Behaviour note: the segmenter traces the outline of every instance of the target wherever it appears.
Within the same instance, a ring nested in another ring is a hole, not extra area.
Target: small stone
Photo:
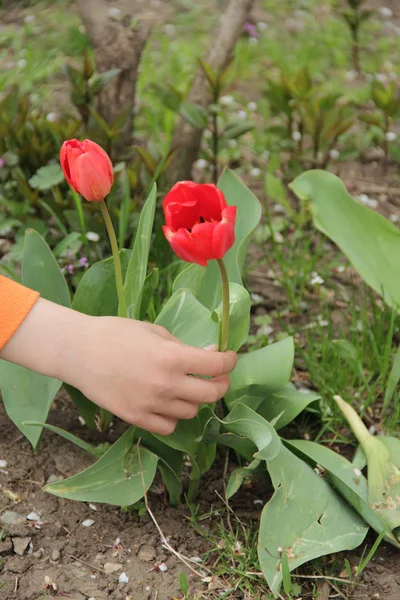
[[[2,469],[6,468],[8,463],[7,462],[6,460],[0,460],[0,468]]]
[[[156,552],[154,547],[147,544],[144,544],[140,549],[138,554],[138,558],[143,561],[148,562],[155,560],[156,556]]]
[[[59,550],[58,549],[54,549],[52,552],[51,556],[51,560],[55,562],[59,561],[61,555]]]
[[[122,565],[116,563],[106,562],[103,568],[106,574],[111,574],[115,572],[120,570],[122,567]]]
[[[31,541],[31,537],[17,537],[12,539],[14,551],[17,555],[22,556],[28,547]]]
[[[40,522],[40,515],[37,513],[33,511],[29,513],[27,517],[27,520],[31,521],[35,521]]]
[[[91,519],[87,519],[83,521],[82,524],[83,527],[88,527],[92,526],[95,522],[95,521]]]
[[[119,577],[119,583],[121,583],[125,584],[129,582],[129,578],[124,571]]]
[[[1,517],[1,521],[9,525],[16,525],[25,522],[25,517],[22,515],[13,511],[5,511]]]
[[[160,573],[161,572],[165,572],[168,570],[168,566],[164,563],[161,563],[158,568],[159,568]]]
[[[59,477],[56,475],[53,474],[49,476],[46,482],[48,484],[50,484],[55,483],[59,481]]]

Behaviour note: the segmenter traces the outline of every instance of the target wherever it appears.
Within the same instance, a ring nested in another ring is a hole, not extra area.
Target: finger
[[[170,416],[166,416],[161,414],[152,413],[147,415],[145,419],[143,417],[130,419],[127,419],[128,422],[141,428],[153,433],[156,433],[160,435],[169,435],[173,433],[175,429],[177,423],[177,419]]]
[[[179,383],[179,387],[175,390],[175,394],[181,398],[196,404],[209,403],[213,403],[225,396],[225,395],[229,389],[229,375],[224,375],[210,380],[204,380],[194,377],[187,376]]]
[[[191,373],[206,376],[216,377],[230,373],[235,368],[237,360],[236,354],[232,351],[222,352],[216,352],[195,348],[190,346],[186,346],[181,350],[180,365],[185,373]]]
[[[194,418],[197,414],[199,408],[198,404],[188,401],[177,399],[173,400],[170,400],[167,402],[160,403],[156,410],[163,416],[169,417],[175,419],[190,419]]]

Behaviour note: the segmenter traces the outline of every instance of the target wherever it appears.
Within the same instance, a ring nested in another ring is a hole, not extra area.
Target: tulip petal
[[[220,190],[213,184],[199,184],[196,188],[195,193],[199,208],[200,217],[202,217],[207,221],[220,221],[222,217],[222,211],[227,205],[225,198],[221,190]]]
[[[195,263],[201,266],[207,266],[207,260],[199,248],[194,242],[193,235],[189,233],[187,229],[181,229],[175,232],[171,230],[167,225],[162,227],[165,236],[172,248],[179,258],[185,261]]]
[[[170,202],[164,210],[166,222],[172,229],[176,231],[181,228],[190,229],[198,222],[200,215],[199,215],[197,203],[194,201],[192,202],[187,202],[183,204],[178,202]]]
[[[109,193],[114,179],[110,175],[108,162],[99,154],[90,151],[80,155],[74,160],[70,166],[71,178],[74,186],[78,193],[82,195],[87,201],[102,201]]]

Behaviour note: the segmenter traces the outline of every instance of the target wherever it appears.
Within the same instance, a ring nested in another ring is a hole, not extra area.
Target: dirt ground
[[[206,598],[217,598],[228,586],[223,581],[219,582],[221,586],[213,591],[168,551],[163,548],[156,527],[147,515],[139,516],[137,512],[128,513],[106,505],[90,505],[57,498],[42,491],[42,486],[50,478],[70,476],[88,466],[93,459],[81,450],[50,432],[44,432],[39,453],[35,456],[27,441],[20,434],[0,408],[0,459],[8,462],[0,471],[0,520],[17,522],[6,525],[0,546],[0,597],[9,600],[41,600],[46,597],[65,598],[73,600],[169,600],[182,597],[178,582],[179,574],[184,571],[192,589]],[[386,545],[382,545],[363,574],[361,581],[352,595],[345,596],[354,600],[400,600],[400,554]],[[150,492],[149,499],[158,523],[173,548],[189,558],[199,557],[209,548],[209,544],[188,522],[188,507],[169,508],[160,494]],[[100,441],[98,434],[89,432],[80,425],[74,408],[62,394],[54,404],[49,421],[95,443]],[[200,498],[200,515],[220,506],[215,490],[222,492],[219,471],[205,479]],[[257,518],[259,511],[253,500],[260,497],[259,491],[243,489],[234,510],[243,518]],[[234,592],[229,598],[252,600]],[[206,520],[202,526],[205,530],[213,526],[213,521]],[[357,564],[360,558],[355,554],[349,557],[352,563]],[[161,562],[168,568],[164,573],[156,566]],[[89,527],[82,525],[89,519],[95,522]],[[122,575],[127,583],[118,583]]]

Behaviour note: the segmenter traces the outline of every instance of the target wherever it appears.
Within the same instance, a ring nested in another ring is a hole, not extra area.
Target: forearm
[[[71,369],[74,362],[77,358],[74,354],[77,347],[77,340],[83,338],[88,317],[70,309],[39,298],[20,326],[0,352],[0,358],[46,375],[62,379],[65,373]]]

